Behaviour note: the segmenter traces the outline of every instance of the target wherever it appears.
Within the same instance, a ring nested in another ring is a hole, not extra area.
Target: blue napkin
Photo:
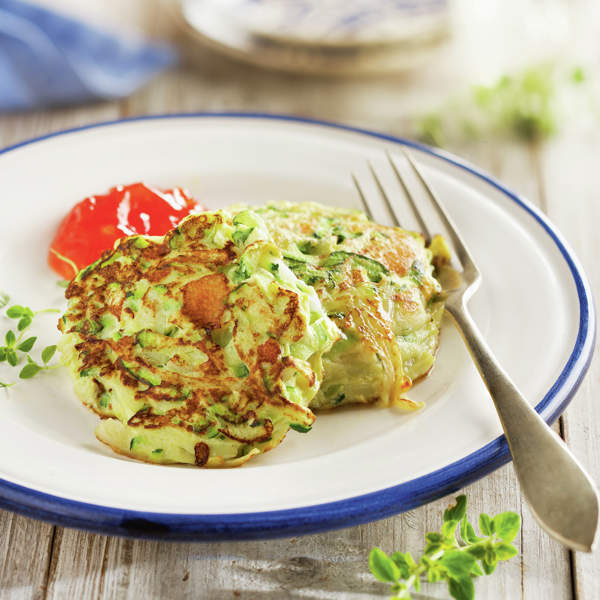
[[[98,30],[75,19],[58,14],[51,10],[16,0],[0,0],[0,111],[18,110],[67,103],[80,103],[93,100],[126,97],[158,72],[176,62],[176,53],[167,45],[118,38]]]

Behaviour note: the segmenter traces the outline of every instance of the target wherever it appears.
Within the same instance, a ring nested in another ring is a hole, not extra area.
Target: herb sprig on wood
[[[56,351],[56,345],[45,346],[41,353],[41,362],[34,360],[30,354],[37,341],[37,336],[26,336],[36,316],[46,313],[59,313],[59,309],[46,309],[35,311],[28,307],[19,305],[12,305],[6,311],[6,316],[16,321],[16,327],[8,329],[4,336],[4,345],[0,345],[0,363],[6,362],[12,367],[20,367],[19,378],[24,379],[30,379],[42,371],[58,368],[58,364],[49,364]],[[4,308],[9,302],[8,294],[0,293],[0,308]],[[17,382],[11,383],[0,381],[0,388],[8,388]]]
[[[527,143],[536,143],[551,137],[567,119],[563,104],[573,104],[574,99],[568,90],[576,90],[582,96],[590,95],[591,91],[586,85],[586,74],[580,65],[567,70],[554,64],[532,65],[520,72],[502,76],[490,85],[475,85],[467,93],[447,102],[437,110],[424,114],[417,119],[414,135],[426,143],[442,147],[457,141],[491,139],[505,136]],[[586,107],[589,112],[597,112],[597,98],[590,96]]]
[[[475,596],[474,579],[479,576],[492,574],[499,561],[507,560],[518,554],[517,548],[512,544],[520,528],[520,516],[513,512],[504,512],[492,518],[483,512],[479,518],[480,535],[476,534],[475,529],[466,516],[467,499],[465,495],[456,497],[456,504],[445,511],[443,517],[443,524],[440,532],[431,532],[426,534],[426,546],[419,560],[415,561],[410,552],[395,552],[389,555],[377,547],[372,548],[369,558],[369,566],[372,573],[378,580],[391,584],[391,600],[411,600],[411,590],[419,591],[421,579],[431,582],[447,582],[450,595],[457,600],[472,600]]]

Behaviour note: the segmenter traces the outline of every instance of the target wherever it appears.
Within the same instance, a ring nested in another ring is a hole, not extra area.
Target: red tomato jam
[[[115,241],[122,237],[135,234],[162,235],[177,225],[181,220],[192,212],[198,212],[204,209],[187,192],[180,188],[175,188],[163,191],[152,188],[141,182],[125,186],[115,186],[106,195],[91,196],[76,204],[63,219],[51,244],[48,259],[49,266],[65,279],[71,279],[75,274],[72,265],[58,257],[55,252],[72,261],[80,269],[97,260],[105,250],[112,248]]]

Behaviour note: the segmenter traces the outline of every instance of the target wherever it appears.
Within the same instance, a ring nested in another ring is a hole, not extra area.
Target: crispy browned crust
[[[194,447],[195,461],[196,465],[201,467],[206,465],[209,459],[210,453],[210,448],[206,443],[202,442],[197,442]]]
[[[197,326],[202,328],[213,327],[218,327],[222,316],[225,310],[225,301],[230,291],[226,276],[222,273],[218,274],[211,274],[190,282],[183,287],[183,313],[191,319]]]

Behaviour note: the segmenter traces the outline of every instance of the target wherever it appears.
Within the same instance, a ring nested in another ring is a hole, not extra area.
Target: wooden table
[[[216,599],[345,598],[353,600],[386,597],[387,588],[370,577],[366,560],[371,546],[421,552],[425,532],[439,527],[440,515],[450,499],[443,499],[407,513],[375,523],[318,535],[276,541],[209,544],[167,543],[114,538],[53,526],[0,510],[0,598],[212,598]],[[483,74],[519,63],[512,54],[505,65],[502,43],[494,49],[486,37],[496,27],[483,27],[496,19],[505,26],[521,14],[537,23],[538,2],[495,2],[501,12],[494,16],[492,3],[457,2],[455,36],[431,65],[418,74],[363,80],[340,80],[268,73],[246,67],[196,49],[194,60],[157,78],[145,89],[122,101],[0,117],[0,146],[4,146],[51,131],[97,121],[142,114],[167,112],[241,110],[277,112],[335,120],[402,135],[408,131],[412,116],[425,106],[436,106],[443,98]],[[449,148],[486,169],[541,207],[560,228],[582,261],[594,289],[600,284],[598,225],[600,221],[598,174],[600,167],[600,120],[590,127],[576,126],[580,121],[571,114],[561,135],[539,148],[493,139]],[[471,514],[514,510],[522,514],[519,557],[501,565],[493,576],[476,581],[477,597],[493,599],[516,598],[555,600],[600,598],[600,555],[572,554],[541,532],[522,499],[510,464],[467,488]],[[596,479],[600,479],[600,406],[593,392],[600,382],[600,364],[595,360],[577,395],[555,427]],[[62,0],[69,10],[117,27],[133,25],[150,34],[167,34],[171,27],[155,5],[144,0],[90,3]],[[599,10],[591,1],[542,3],[565,17],[567,56],[588,55],[600,39]],[[553,41],[546,35],[525,42],[529,50],[516,58],[532,60]],[[428,585],[420,598],[446,598],[445,586]],[[522,37],[510,27],[503,32],[507,50]],[[600,79],[599,64],[591,67]]]

